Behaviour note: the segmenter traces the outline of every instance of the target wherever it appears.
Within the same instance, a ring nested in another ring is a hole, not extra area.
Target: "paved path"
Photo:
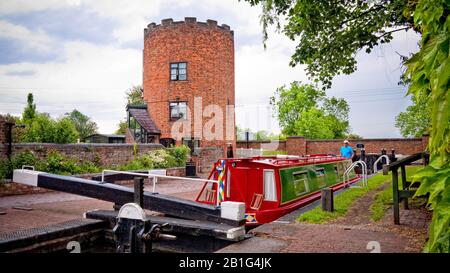
[[[279,252],[283,253],[290,252],[321,253],[325,252],[336,253],[348,252],[353,253],[367,253],[373,251],[372,244],[379,244],[381,252],[390,253],[421,252],[427,236],[427,230],[430,219],[430,213],[424,209],[415,209],[407,210],[401,209],[400,218],[401,225],[393,225],[392,210],[387,211],[384,218],[378,222],[373,222],[369,219],[370,215],[369,208],[372,200],[367,200],[375,197],[375,191],[355,202],[349,209],[347,215],[327,224],[311,224],[295,222],[299,215],[319,204],[319,201],[285,216],[274,222],[257,227],[249,232],[253,237],[225,248],[218,251],[224,253],[247,252],[253,253],[257,252],[266,253]]]
[[[0,234],[36,227],[41,227],[83,217],[83,213],[90,210],[99,209],[112,209],[113,203],[85,197],[66,193],[56,192],[35,194],[0,197],[0,210],[7,213],[0,216]],[[177,180],[161,180],[157,185],[157,192],[191,200],[195,198],[202,187],[202,183],[192,182]],[[152,185],[145,185],[145,191],[152,191]],[[18,209],[13,207],[20,207],[33,210]]]

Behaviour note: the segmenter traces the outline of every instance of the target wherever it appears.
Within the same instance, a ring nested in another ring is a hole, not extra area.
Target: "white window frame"
[[[275,174],[274,170],[270,169],[264,169],[263,172],[263,189],[264,201],[278,202],[277,201],[277,192],[276,183]],[[272,173],[272,182],[270,186],[268,187],[266,187],[266,173],[268,173],[268,172]],[[270,197],[269,195],[270,193]]]

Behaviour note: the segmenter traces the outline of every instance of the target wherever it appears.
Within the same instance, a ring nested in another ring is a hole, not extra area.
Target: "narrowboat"
[[[349,181],[344,181],[344,172],[352,164],[352,160],[343,157],[321,154],[304,156],[290,156],[286,155],[268,156],[262,156],[246,158],[218,159],[208,178],[219,182],[215,183],[206,181],[196,199],[197,202],[219,206],[222,201],[233,201],[245,203],[245,212],[246,226],[259,225],[273,221],[292,211],[308,204],[320,198],[320,188],[331,187],[334,191],[359,180],[360,176],[352,170],[349,174]]]

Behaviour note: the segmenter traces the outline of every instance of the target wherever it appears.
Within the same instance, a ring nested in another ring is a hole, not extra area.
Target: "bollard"
[[[144,190],[143,192],[144,184],[144,178],[142,177],[135,177],[134,180],[134,202],[142,208],[144,205]]]
[[[321,194],[322,208],[323,211],[333,212],[334,210],[333,190],[330,188],[325,188],[321,190]]]

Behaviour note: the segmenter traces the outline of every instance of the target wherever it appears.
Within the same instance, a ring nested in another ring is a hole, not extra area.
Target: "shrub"
[[[119,167],[119,170],[132,170],[151,169],[155,169],[175,167],[182,167],[186,163],[190,149],[184,145],[183,146],[175,147],[169,149],[165,149],[150,151],[141,156],[136,158],[123,166]]]
[[[190,149],[189,147],[185,145],[181,145],[181,146],[174,147],[167,149],[167,151],[175,160],[177,168],[178,167],[183,167],[186,162],[188,158],[189,152],[190,154]]]
[[[9,177],[12,173],[14,169],[21,169],[23,165],[27,165],[34,166],[37,164],[37,159],[35,155],[30,151],[26,150],[26,151],[21,152],[11,158],[11,161],[10,161],[6,159],[0,162],[0,179],[3,179]]]

